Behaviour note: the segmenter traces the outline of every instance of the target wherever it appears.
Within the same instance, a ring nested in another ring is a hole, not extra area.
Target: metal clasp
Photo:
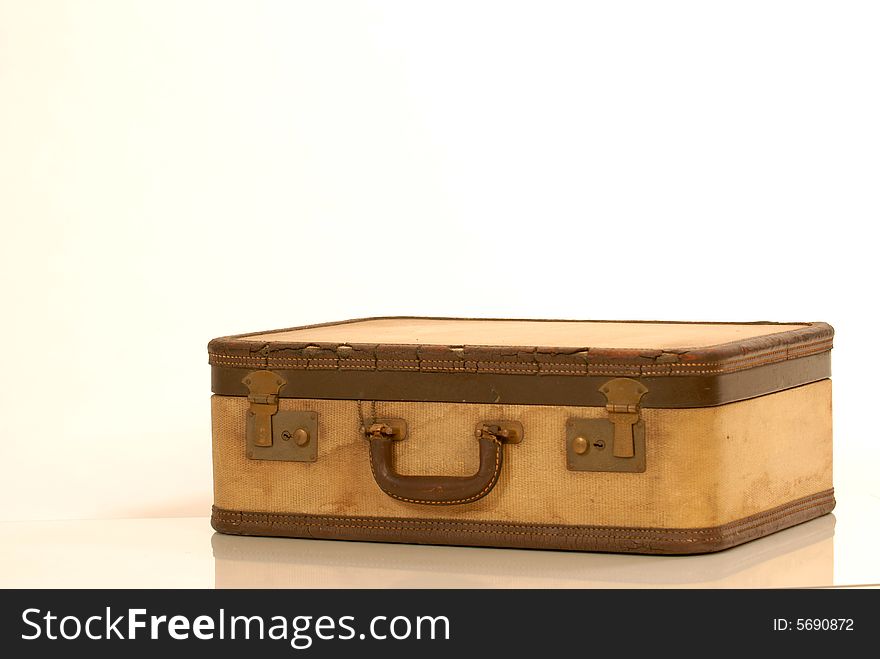
[[[645,425],[640,412],[640,401],[649,390],[641,382],[627,378],[616,378],[604,383],[599,389],[606,397],[606,418],[569,418],[566,424],[566,452],[568,469],[577,471],[645,472],[646,468]]]
[[[314,462],[317,458],[318,426],[318,415],[315,411],[301,410],[279,411],[279,392],[286,382],[281,376],[270,371],[256,371],[247,375],[242,381],[249,390],[248,399],[249,405],[246,422],[246,454],[248,459],[297,462]]]
[[[648,391],[646,387],[638,381],[626,378],[616,378],[604,384],[599,390],[605,395],[607,400],[606,408],[610,421],[614,424],[613,457],[632,458],[634,454],[634,443],[633,426],[640,421],[640,409],[639,404],[642,398]]]
[[[247,375],[242,381],[248,388],[249,414],[253,417],[252,422],[247,425],[252,434],[248,439],[253,446],[262,447],[271,447],[273,443],[272,430],[272,416],[278,412],[278,396],[280,389],[287,383],[282,377],[270,371],[256,371]]]

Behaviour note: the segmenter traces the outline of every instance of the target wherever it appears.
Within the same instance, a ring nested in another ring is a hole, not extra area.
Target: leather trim
[[[216,338],[208,344],[214,394],[244,396],[248,394],[241,380],[246,371],[270,369],[289,381],[279,394],[286,398],[304,398],[602,406],[606,403],[598,388],[610,377],[638,378],[650,390],[642,402],[643,407],[680,408],[712,406],[742,400],[829,378],[834,329],[829,324],[816,322],[795,329],[707,347],[658,350],[614,349],[585,346],[483,346],[304,343],[249,339],[264,332]],[[289,329],[303,329],[360,322],[368,318]],[[776,326],[781,323],[715,323]],[[595,322],[661,322],[665,321],[590,321]]]
[[[721,526],[684,529],[609,527],[605,526],[564,526],[434,519],[366,517],[338,517],[319,515],[289,515],[213,508],[211,522],[216,531],[228,534],[371,541],[382,542],[615,552],[651,554],[696,554],[718,551],[753,540],[831,512],[835,505],[833,490],[826,490]]]
[[[287,382],[278,395],[283,398],[485,403],[542,405],[605,406],[607,400],[598,388],[610,378],[608,374],[585,374],[574,380],[570,375],[544,375],[538,378],[512,374],[453,372],[386,371],[333,369],[321,370],[301,370],[271,367]],[[671,409],[715,406],[768,394],[825,379],[831,376],[830,352],[825,352],[738,372],[717,375],[661,376],[644,376],[638,378],[649,390],[640,403],[642,407]],[[212,393],[229,396],[247,396],[248,392],[242,380],[250,368],[216,366],[212,366]]]
[[[362,370],[551,375],[684,376],[730,373],[828,351],[832,346],[834,329],[826,323],[814,322],[797,329],[701,348],[684,347],[664,350],[609,349],[598,346],[461,346],[417,344],[304,343],[248,339],[263,332],[222,337],[213,340],[208,344],[209,362],[212,366],[255,369],[323,370],[330,369]],[[390,318],[361,319],[279,330],[275,332],[352,323]],[[721,324],[780,325],[768,323],[714,323]],[[594,322],[666,322],[662,321],[589,321]]]

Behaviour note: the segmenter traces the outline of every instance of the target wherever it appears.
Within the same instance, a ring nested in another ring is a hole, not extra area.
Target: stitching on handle
[[[451,505],[471,502],[483,497],[493,488],[499,478],[501,465],[502,446],[500,441],[493,437],[491,438],[496,444],[495,451],[495,465],[492,477],[484,489],[475,495],[463,499],[438,501],[419,499],[412,499],[399,496],[389,491],[382,486],[377,478],[373,463],[372,454],[372,450],[370,447],[370,453],[369,460],[371,472],[375,481],[382,491],[392,498],[405,502],[432,505]]]

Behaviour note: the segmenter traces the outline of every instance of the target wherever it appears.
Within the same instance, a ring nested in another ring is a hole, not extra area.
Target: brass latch
[[[616,378],[604,383],[599,389],[606,397],[606,418],[569,418],[566,424],[566,452],[568,469],[578,471],[644,472],[646,468],[645,425],[641,418],[640,406],[641,400],[648,390],[640,381],[627,378]]]
[[[626,378],[617,378],[606,383],[599,389],[606,397],[607,401],[606,408],[609,419],[614,425],[613,457],[630,458],[634,456],[634,443],[633,426],[640,421],[640,409],[639,404],[642,397],[648,392],[647,388],[638,381]]]
[[[275,373],[263,370],[250,373],[242,381],[249,389],[248,399],[249,405],[246,421],[246,454],[249,459],[294,462],[313,462],[317,460],[318,426],[318,412],[306,410],[279,411],[279,392],[286,382],[282,377]]]
[[[270,371],[256,371],[247,375],[242,381],[248,388],[249,414],[253,417],[252,422],[249,426],[252,430],[251,444],[257,447],[271,447],[273,443],[272,426],[272,416],[278,412],[278,395],[281,388],[286,384],[285,380],[278,375]]]

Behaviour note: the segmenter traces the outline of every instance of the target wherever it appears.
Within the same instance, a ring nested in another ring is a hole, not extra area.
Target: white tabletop
[[[880,534],[880,499],[866,494],[838,492],[838,506],[833,514],[726,551],[700,556],[670,557],[405,545],[229,536],[214,533],[207,517],[17,522],[0,523],[0,586],[19,588],[68,587],[199,588],[276,587],[525,587],[719,587],[723,588],[849,586],[880,583],[880,565],[875,550]]]

